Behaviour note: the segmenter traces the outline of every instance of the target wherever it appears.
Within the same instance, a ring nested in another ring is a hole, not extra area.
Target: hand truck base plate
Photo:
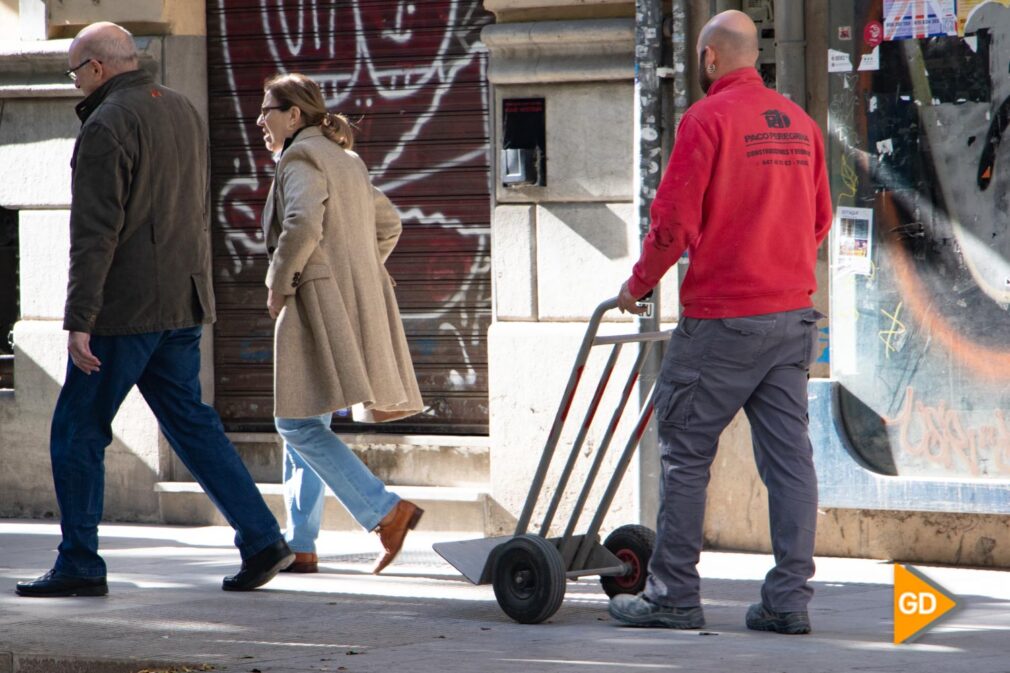
[[[473,584],[490,584],[493,580],[493,555],[496,548],[514,537],[510,535],[495,537],[437,543],[433,545],[434,550]],[[620,575],[627,572],[627,568],[618,557],[594,539],[594,543],[583,568],[566,568],[566,578],[571,579],[589,575]],[[583,535],[571,538],[575,549],[583,542]],[[556,546],[560,545],[561,537],[547,539]]]

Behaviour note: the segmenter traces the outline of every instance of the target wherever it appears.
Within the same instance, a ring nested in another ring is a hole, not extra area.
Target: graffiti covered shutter
[[[395,432],[487,433],[487,375],[486,332],[490,321],[489,148],[484,49],[478,40],[480,29],[492,20],[477,0],[427,0],[423,2],[360,0],[332,3],[318,1],[212,0],[207,1],[215,282],[219,318],[215,327],[215,404],[231,431],[272,429],[272,323],[266,312],[264,278],[267,264],[259,218],[273,174],[273,161],[264,148],[256,122],[265,78],[277,72],[304,72],[321,84],[329,109],[347,114],[359,127],[356,149],[369,167],[373,181],[396,204],[404,224],[403,235],[387,266],[393,278],[421,390],[428,408],[423,415],[380,428]]]

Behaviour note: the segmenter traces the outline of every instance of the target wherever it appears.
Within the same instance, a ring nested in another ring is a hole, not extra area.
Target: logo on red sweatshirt
[[[791,124],[790,118],[779,110],[773,109],[769,109],[762,113],[769,128],[789,128]]]

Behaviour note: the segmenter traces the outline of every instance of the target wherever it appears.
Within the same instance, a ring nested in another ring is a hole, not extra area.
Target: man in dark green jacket
[[[138,67],[138,56],[131,34],[120,26],[102,22],[84,28],[70,45],[68,74],[87,97],[75,108],[83,123],[72,157],[71,252],[64,327],[69,333],[67,374],[51,423],[51,458],[63,536],[54,568],[38,579],[17,584],[19,596],[45,597],[107,594],[106,566],[98,551],[97,529],[102,513],[104,490],[104,450],[112,440],[111,422],[128,392],[136,385],[156,416],[164,436],[236,531],[235,541],[244,560],[238,574],[224,579],[225,590],[251,590],[265,583],[295,558],[224,430],[215,410],[202,403],[199,380],[201,324],[214,322],[208,218],[209,199],[208,146],[204,124],[195,109],[183,95],[159,85]]]

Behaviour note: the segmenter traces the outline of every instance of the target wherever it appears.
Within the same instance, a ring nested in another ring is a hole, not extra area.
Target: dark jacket
[[[208,144],[204,123],[191,103],[183,95],[159,85],[146,72],[134,71],[117,75],[76,106],[82,125],[72,157],[71,245],[68,292],[63,329],[102,335],[147,333],[187,327],[214,321],[209,232]]]

